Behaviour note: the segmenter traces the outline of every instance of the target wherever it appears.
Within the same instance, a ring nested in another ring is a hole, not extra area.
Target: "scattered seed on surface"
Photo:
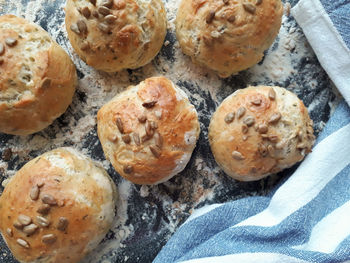
[[[274,157],[275,150],[273,146],[272,145],[268,145],[267,150],[268,148],[268,152],[271,157]]]
[[[23,232],[29,236],[30,235],[34,234],[38,228],[38,226],[34,224],[29,224],[31,225],[26,226],[23,228]]]
[[[124,173],[129,174],[131,174],[133,171],[133,167],[130,165],[126,165],[126,167],[125,165],[123,169]]]
[[[223,2],[225,5],[229,3],[229,0],[223,0]]]
[[[249,128],[248,127],[247,125],[243,124],[242,127],[242,133],[244,134],[248,133]]]
[[[211,10],[207,15],[206,19],[206,23],[208,24],[212,23],[213,19],[214,21],[215,15],[215,11]]]
[[[154,134],[155,144],[160,150],[162,148],[163,144],[163,139],[161,135],[157,132]]]
[[[236,18],[234,15],[232,15],[227,18],[228,22],[232,23],[235,22]]]
[[[6,38],[5,41],[6,45],[10,47],[14,47],[17,43],[17,39],[16,39],[9,37],[10,38]]]
[[[111,24],[115,22],[117,18],[116,16],[112,15],[108,15],[105,17],[105,21],[109,24]]]
[[[262,4],[263,0],[257,0],[256,3],[256,5],[258,5]]]
[[[256,8],[253,4],[246,2],[242,4],[244,5],[243,6],[245,10],[246,11],[251,14],[255,14],[256,10]]]
[[[15,221],[13,225],[16,229],[22,229],[24,227],[20,222],[16,221]]]
[[[129,134],[124,135],[122,137],[122,141],[123,139],[124,143],[129,144],[131,142],[131,138]]]
[[[282,117],[280,113],[278,112],[276,113],[274,113],[271,117],[270,116],[269,123],[274,124],[278,122],[281,118]]]
[[[107,8],[111,8],[113,5],[113,0],[104,0],[101,5],[107,7]]]
[[[57,238],[57,236],[53,234],[46,234],[48,235],[43,235],[42,238],[42,242],[46,244],[52,244],[56,242]]]
[[[83,41],[80,47],[82,49],[80,50],[86,51],[90,49],[90,45],[88,41]]]
[[[87,30],[87,26],[85,22],[86,21],[80,20],[78,20],[77,23],[78,28],[80,32],[84,34],[87,33],[88,29]]]
[[[28,216],[21,214],[20,214],[17,219],[20,224],[24,226],[25,226],[29,225],[32,221],[32,219]]]
[[[308,126],[307,129],[307,133],[309,134],[313,134],[314,131],[312,126]]]
[[[32,187],[30,191],[30,198],[33,200],[37,200],[39,196],[40,192],[40,190],[38,186],[36,185]]]
[[[162,116],[162,112],[160,111],[155,111],[155,116],[158,117],[156,118],[160,120]]]
[[[152,137],[154,133],[154,130],[151,125],[150,121],[146,121],[145,130],[145,131],[147,135],[147,136]]]
[[[80,32],[78,27],[77,24],[72,24],[70,27],[71,31],[79,35],[80,35],[81,32]]]
[[[36,184],[38,185],[37,186],[40,188],[44,186],[46,184],[44,182],[40,182]]]
[[[303,137],[303,132],[301,131],[300,130],[297,134],[298,140],[301,141],[302,141]]]
[[[47,215],[49,212],[51,208],[48,204],[44,204],[40,206],[37,210],[37,212],[43,215]]]
[[[303,149],[307,147],[306,143],[304,142],[300,142],[302,143],[297,144],[297,149]]]
[[[94,4],[92,5],[96,6],[96,0],[89,0],[91,4]]]
[[[5,51],[5,47],[1,42],[0,44],[0,55],[3,55]]]
[[[244,160],[245,158],[241,153],[237,151],[233,151],[232,153],[232,157],[237,160]]]
[[[68,219],[64,217],[60,217],[59,220],[57,227],[57,229],[61,231],[65,231],[67,228],[69,223]]]
[[[142,115],[138,117],[138,121],[141,123],[145,123],[147,119],[146,115]]]
[[[106,24],[104,23],[100,23],[99,22],[98,27],[102,32],[107,33],[110,31],[110,27]]]
[[[108,136],[108,140],[115,143],[118,142],[118,135],[117,134],[113,134],[113,135]]]
[[[99,8],[98,6],[98,11],[101,15],[106,16],[110,14],[110,9],[108,9],[108,8],[104,6],[100,6]]]
[[[9,237],[12,237],[13,236],[13,232],[12,229],[8,228],[7,227],[6,232]]]
[[[150,137],[146,134],[145,134],[141,136],[141,142],[143,143],[150,139]]]
[[[4,62],[4,59],[2,58],[0,58],[0,64],[1,66]]]
[[[260,153],[262,157],[266,157],[268,154],[268,150],[266,146],[262,144],[258,146],[260,147],[258,148],[259,152]]]
[[[41,216],[36,216],[36,221],[39,226],[44,227],[48,227],[50,224],[49,220]]]
[[[155,130],[156,129],[158,128],[158,124],[156,122],[152,121],[150,121],[151,128]]]
[[[133,132],[132,138],[133,136],[134,143],[138,146],[142,145],[141,144],[141,142],[139,134],[135,132],[134,134]]]
[[[260,106],[262,102],[262,100],[260,99],[255,99],[251,101],[251,105],[252,104],[256,106]]]
[[[99,14],[98,11],[94,10],[92,12],[92,16],[96,17],[94,18],[99,18]]]
[[[42,195],[41,199],[44,204],[47,204],[51,206],[57,205],[57,201],[52,195],[48,194],[43,194],[45,195]]]
[[[233,112],[228,113],[225,117],[224,120],[227,124],[232,123],[235,117],[235,113]]]
[[[258,132],[261,134],[266,134],[268,131],[268,126],[265,124],[259,124],[258,127]]]
[[[118,128],[118,130],[121,131],[119,132],[123,134],[124,132],[124,126],[122,120],[118,117],[116,120],[116,124]]]
[[[41,86],[42,89],[46,89],[50,87],[51,86],[51,82],[52,82],[50,78],[45,78],[42,83]]]
[[[253,126],[255,122],[255,118],[252,116],[249,115],[247,116],[243,119],[243,123],[247,125],[248,127]]]
[[[244,116],[244,115],[246,111],[247,110],[243,107],[240,107],[237,111],[237,118],[239,119]]]
[[[248,137],[247,135],[243,135],[242,138],[243,141],[247,141]]]
[[[269,135],[268,137],[269,141],[274,142],[272,143],[277,143],[279,138],[278,137],[277,135]]]
[[[269,91],[268,95],[269,99],[274,100],[275,100],[276,96],[276,93],[274,89],[272,87]]]
[[[148,148],[150,148],[150,150],[155,157],[158,158],[159,158],[161,154],[161,150],[156,146],[152,146],[152,145]]]
[[[157,102],[155,99],[154,101],[151,101],[145,102],[141,105],[146,108],[153,108]]]
[[[25,248],[29,248],[29,243],[26,241],[22,239],[18,239],[16,240],[19,245]]]
[[[81,12],[84,17],[88,19],[91,15],[91,13],[90,9],[86,6],[85,7],[81,9]]]

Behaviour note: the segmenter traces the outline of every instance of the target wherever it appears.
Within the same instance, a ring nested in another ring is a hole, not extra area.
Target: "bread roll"
[[[155,184],[163,182],[182,171],[189,161],[199,135],[200,129],[196,110],[190,103],[185,93],[174,85],[171,81],[163,77],[154,77],[145,80],[136,86],[132,86],[114,98],[100,109],[97,116],[98,124],[98,135],[106,157],[112,164],[118,173],[125,178],[136,184]]]
[[[78,1],[74,0],[68,0],[65,10],[66,12],[66,17],[65,21],[69,39],[73,47],[82,60],[94,68],[108,72],[115,72],[124,69],[133,69],[138,68],[148,63],[155,57],[162,47],[166,32],[166,15],[162,0],[82,0]]]
[[[108,175],[102,168],[95,166],[93,162],[71,148],[60,148],[44,154],[29,162],[19,170],[6,186],[0,200],[0,230],[4,239],[16,259],[23,263],[75,263],[82,259],[86,254],[98,245],[108,231],[115,216],[116,194],[116,187]]]
[[[11,15],[0,16],[0,132],[18,135],[23,135],[35,133],[49,126],[53,121],[65,112],[72,100],[77,80],[75,67],[66,52],[55,42],[51,38],[42,28],[21,18]]]
[[[257,87],[250,87],[237,91],[224,100],[212,117],[209,129],[209,139],[212,151],[217,162],[226,173],[237,180],[244,181],[251,181],[260,179],[289,167],[302,160],[306,154],[310,152],[315,140],[313,133],[313,123],[308,114],[308,112],[302,101],[294,94],[283,88],[277,87],[259,86]]]
[[[222,77],[227,77],[233,74],[246,69],[258,63],[263,58],[263,53],[273,42],[279,31],[281,24],[281,19],[283,12],[283,7],[280,0],[210,0],[206,1],[202,0],[182,0],[176,18],[176,34],[182,49],[184,53],[190,56],[195,63],[205,66],[214,71]]]

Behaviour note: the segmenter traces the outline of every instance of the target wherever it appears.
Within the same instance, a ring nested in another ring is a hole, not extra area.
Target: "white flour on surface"
[[[241,75],[228,80],[222,80],[211,72],[192,63],[190,58],[183,54],[177,42],[173,43],[166,41],[164,46],[173,52],[173,61],[164,55],[160,55],[151,63],[142,68],[131,72],[125,71],[110,74],[97,71],[88,66],[76,55],[67,39],[63,16],[63,2],[48,22],[44,21],[46,16],[43,11],[50,0],[29,1],[28,6],[23,6],[22,1],[6,1],[6,8],[13,11],[12,13],[38,23],[45,22],[49,34],[69,53],[77,68],[85,76],[80,79],[72,105],[61,119],[65,124],[55,121],[52,126],[42,132],[29,136],[15,136],[0,147],[0,152],[9,147],[12,151],[12,158],[18,158],[14,167],[9,168],[8,162],[0,159],[0,176],[2,170],[5,177],[13,176],[17,169],[35,156],[58,147],[66,146],[67,142],[83,153],[102,165],[107,171],[112,169],[109,162],[96,157],[92,151],[99,146],[97,140],[86,146],[86,138],[91,135],[95,136],[96,120],[96,112],[110,99],[130,85],[134,85],[148,77],[160,75],[164,75],[176,83],[188,83],[195,89],[211,96],[214,106],[209,107],[202,93],[196,92],[180,85],[184,90],[198,111],[200,119],[207,119],[217,105],[234,90],[242,87],[238,80],[242,79]],[[216,165],[207,161],[207,157],[198,153],[194,158],[191,173],[195,174],[194,179],[171,181],[158,186],[144,186],[138,187],[124,180],[120,180],[118,187],[120,197],[118,203],[118,213],[112,229],[113,237],[105,240],[84,262],[101,262],[105,263],[114,262],[105,256],[113,257],[121,249],[125,247],[124,242],[135,234],[135,227],[132,223],[128,223],[128,209],[132,195],[137,193],[139,198],[143,199],[152,197],[161,201],[161,207],[166,216],[167,238],[174,232],[195,207],[214,200],[219,189],[224,189],[223,181],[227,179]],[[294,91],[299,95],[305,87],[298,86],[297,82],[290,80],[298,74],[296,67],[303,58],[314,56],[302,32],[291,19],[284,15],[282,28],[278,37],[280,43],[272,47],[268,52],[263,62],[251,68],[242,75],[248,78],[247,84],[289,83],[287,88]],[[168,19],[168,30],[173,37],[175,28],[174,22],[179,1],[170,0],[165,3]],[[328,101],[328,97],[313,100],[308,106],[310,111],[322,106],[326,102],[332,111],[338,100]],[[308,77],[308,89],[312,90],[320,84],[311,71]],[[146,224],[158,216],[150,213],[145,212],[138,215],[140,219]],[[166,191],[165,195],[162,187],[171,192],[175,192],[181,189],[192,189],[180,192],[178,199],[182,201],[173,200]],[[201,122],[202,137],[207,138],[207,127]],[[326,122],[320,121],[315,124],[318,130],[322,129]],[[4,1],[0,0],[0,13],[4,10]],[[245,194],[238,194],[233,197],[224,199],[238,199]],[[156,205],[150,202],[144,205],[151,208]],[[132,260],[130,255],[125,255],[124,261]],[[273,184],[277,177],[273,177],[267,184]],[[326,90],[324,96],[328,96],[330,91]],[[191,199],[185,195],[190,192]],[[259,194],[251,191],[250,195]],[[177,182],[182,182],[181,188]]]

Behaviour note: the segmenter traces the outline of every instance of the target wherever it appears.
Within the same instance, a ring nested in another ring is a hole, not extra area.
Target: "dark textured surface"
[[[207,138],[207,128],[212,114],[220,102],[234,91],[245,87],[249,84],[279,85],[295,92],[304,102],[306,106],[312,105],[310,114],[315,123],[316,133],[320,131],[322,124],[328,120],[331,111],[329,102],[333,102],[337,99],[331,88],[331,83],[309,47],[305,46],[310,52],[300,59],[296,54],[293,64],[294,70],[285,81],[273,81],[266,78],[258,81],[252,81],[252,75],[248,70],[224,80],[214,100],[209,91],[200,87],[194,82],[186,80],[178,80],[177,85],[186,90],[192,103],[196,106],[201,124],[201,132],[199,141],[190,162],[184,172],[165,183],[149,188],[149,194],[145,197],[140,197],[140,186],[132,185],[132,192],[129,198],[127,211],[128,217],[125,225],[133,229],[132,233],[122,240],[123,246],[112,248],[102,256],[101,261],[106,259],[111,262],[151,262],[161,248],[171,236],[173,229],[179,226],[190,214],[192,209],[208,204],[234,200],[245,196],[269,194],[281,180],[286,180],[291,173],[295,170],[296,166],[281,173],[257,182],[241,183],[231,179],[218,169],[210,150]],[[76,103],[84,104],[90,95],[78,89],[75,96],[73,104],[63,116],[56,120],[53,126],[46,129],[39,134],[54,140],[58,126],[60,132],[69,133],[72,114],[76,122],[84,116],[84,112],[76,110]],[[63,0],[58,1],[48,1],[35,19],[44,29],[48,29],[48,23],[52,16],[58,16],[60,23],[56,24],[60,27],[64,19],[64,14],[60,7]],[[104,157],[101,146],[98,140],[95,128],[86,133],[82,139],[82,145],[93,159],[103,161]],[[162,58],[172,63],[176,61],[175,33],[170,31],[165,38],[171,43],[163,47],[159,55],[153,62],[155,68],[160,69]],[[42,153],[38,150],[30,152],[25,160],[14,154],[7,161],[9,170],[18,170],[27,161]],[[9,263],[16,262],[0,238],[0,262]],[[0,151],[20,145],[12,145],[14,136],[0,134]],[[140,70],[128,71],[130,82],[136,84],[144,78]],[[109,233],[102,243],[101,247],[115,239],[118,232],[118,227]],[[110,165],[108,172],[118,186],[123,181]],[[67,50],[67,40],[64,34],[60,32],[55,40]],[[199,157],[210,170],[198,169],[196,162]],[[283,26],[287,27],[295,27],[295,21],[290,16]],[[15,6],[9,2],[4,7],[3,13],[14,10]],[[69,146],[76,146],[68,137],[62,145]],[[174,211],[175,204],[184,204],[185,208]],[[81,79],[88,73],[78,70],[78,74]],[[278,47],[278,40],[266,54],[272,51]],[[213,198],[201,198],[207,193],[213,193]],[[4,171],[0,171],[0,182],[4,179]],[[169,227],[175,215],[175,226]],[[22,0],[24,6],[28,1]],[[294,48],[290,53],[297,52]],[[91,110],[96,113],[98,108]]]

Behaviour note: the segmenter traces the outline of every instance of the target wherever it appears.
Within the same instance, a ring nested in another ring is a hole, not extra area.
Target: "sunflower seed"
[[[133,139],[135,144],[138,146],[142,145],[141,144],[141,142],[139,134],[135,132],[135,133],[132,134]]]
[[[307,134],[313,134],[314,131],[312,126],[308,126],[307,129]]]
[[[49,212],[51,208],[48,204],[44,204],[40,206],[37,210],[37,212],[43,215],[47,215]]]
[[[57,201],[56,200],[52,195],[48,194],[43,194],[45,195],[42,195],[41,199],[44,204],[47,204],[51,206],[57,205]]]
[[[247,125],[249,127],[254,125],[255,121],[254,117],[252,116],[247,116],[243,119],[243,123]]]
[[[144,115],[142,115],[138,117],[138,121],[141,123],[145,123],[147,119],[148,118]]]
[[[300,142],[302,143],[297,144],[297,149],[303,149],[307,147],[306,143],[304,142]]]
[[[105,18],[105,22],[109,24],[111,24],[115,22],[117,18],[116,16],[112,15],[107,15]]]
[[[90,9],[86,6],[85,7],[81,9],[81,12],[84,17],[88,19],[91,15],[91,13]]]
[[[279,139],[277,135],[269,135],[268,137],[269,141],[271,141],[273,143],[277,143]]]
[[[253,99],[255,100],[251,101],[251,105],[252,104],[256,106],[260,106],[262,102],[262,100],[260,99]]]
[[[246,11],[251,14],[255,14],[256,10],[256,8],[253,4],[246,2],[242,4],[244,5],[243,6],[245,10]]]
[[[256,5],[258,5],[262,4],[263,0],[257,0],[256,3]]]
[[[235,22],[236,18],[234,15],[232,15],[227,18],[228,22],[232,23]]]
[[[10,47],[14,47],[17,43],[17,39],[16,39],[9,37],[10,38],[6,38],[5,41],[6,45]]]
[[[0,55],[3,55],[5,51],[5,48],[3,44],[1,42],[0,45]]]
[[[78,20],[77,23],[78,28],[80,32],[84,34],[87,33],[88,29],[87,30],[87,26],[85,22],[86,21],[80,20]]]
[[[24,226],[25,226],[29,225],[32,221],[32,219],[28,216],[21,214],[20,214],[17,219],[20,224]]]
[[[90,45],[88,41],[83,41],[80,47],[82,51],[86,51],[90,49]]]
[[[269,123],[274,124],[278,122],[281,118],[282,117],[280,113],[278,112],[276,113],[274,113],[271,117],[270,116]]]
[[[266,134],[268,131],[268,126],[265,124],[259,124],[258,127],[258,129],[257,129],[260,134]]]
[[[13,232],[11,228],[7,228],[6,231],[8,236],[11,237],[13,236]]]
[[[154,100],[152,101],[144,102],[142,105],[143,107],[148,108],[153,108],[157,102],[158,101]]]
[[[156,146],[152,146],[152,145],[148,148],[150,148],[150,150],[155,157],[158,158],[159,158],[161,154],[161,150]]]
[[[150,137],[146,134],[145,134],[141,136],[141,142],[143,143],[150,139]]]
[[[268,96],[271,100],[275,100],[276,96],[276,93],[274,89],[272,87],[269,91]]]
[[[113,134],[108,136],[108,140],[112,142],[116,142],[114,143],[118,142],[118,135],[117,134]]]
[[[49,220],[41,216],[36,216],[36,221],[39,226],[44,227],[48,227],[50,224]]]
[[[237,160],[244,160],[245,158],[241,153],[237,151],[233,151],[232,153],[232,157]]]
[[[133,171],[133,167],[130,165],[126,165],[126,167],[125,165],[123,169],[124,173],[129,174],[131,174]]]
[[[28,235],[27,236],[34,234],[38,228],[38,226],[34,224],[30,224],[30,225],[24,227],[23,230],[24,233]]]
[[[29,248],[29,246],[28,242],[22,239],[17,239],[16,241],[18,242],[16,243],[25,248]]]
[[[225,5],[229,3],[229,0],[223,0],[223,2]]]
[[[106,16],[110,14],[110,9],[108,9],[108,8],[104,6],[100,6],[99,8],[98,6],[98,11],[101,15]]]
[[[240,107],[237,111],[237,118],[239,119],[244,116],[244,115],[246,111],[247,110],[243,107]]]
[[[154,130],[158,128],[158,124],[156,122],[152,121],[150,121],[151,128]]]
[[[51,82],[52,82],[50,78],[45,78],[42,83],[41,86],[42,89],[47,89],[51,86]]]
[[[32,187],[30,191],[30,198],[33,200],[37,200],[39,196],[40,192],[40,190],[38,186],[36,185]]]
[[[44,186],[46,184],[44,182],[40,182],[36,184],[38,185],[37,186],[40,188]]]
[[[54,234],[48,234],[43,236],[42,237],[42,242],[46,244],[52,244],[56,242],[57,238],[58,237]]]
[[[106,24],[104,23],[100,23],[99,22],[98,27],[102,32],[107,33],[110,31],[110,27]]]
[[[57,229],[61,231],[65,231],[67,228],[69,223],[68,219],[64,217],[60,217],[59,220],[57,227]]]
[[[92,5],[96,6],[96,0],[89,0],[91,4],[94,4]]]
[[[0,64],[1,66],[4,62],[4,59],[2,58],[0,58]]]
[[[262,157],[266,157],[268,153],[267,147],[265,145],[261,144],[262,145],[259,145],[258,149],[260,154],[261,154]]]
[[[99,14],[98,11],[94,10],[92,12],[92,16],[96,17],[94,18],[99,18]]]
[[[243,141],[247,141],[248,137],[247,135],[243,135],[242,138]]]
[[[233,112],[228,113],[225,117],[224,120],[227,124],[232,123],[235,117],[235,113]]]
[[[22,229],[24,227],[20,222],[16,221],[15,221],[13,225],[16,229]]]
[[[70,27],[71,31],[79,35],[80,35],[81,32],[80,31],[77,25],[78,24],[72,24]]]
[[[160,150],[162,148],[163,144],[163,139],[161,135],[157,132],[154,134],[155,144]]]
[[[123,134],[124,132],[124,126],[122,120],[118,117],[116,120],[116,124],[118,128],[118,130],[121,131],[119,132]]]
[[[147,136],[152,137],[154,133],[154,131],[151,125],[150,121],[146,121],[145,130],[145,131],[147,135]]]
[[[160,120],[162,116],[162,111],[155,111],[155,113],[154,111],[155,115],[157,118],[158,119]]]
[[[111,8],[113,5],[113,0],[105,0],[100,4],[103,6],[108,7],[106,8]]]
[[[123,139],[124,143],[129,144],[131,142],[131,138],[129,134],[124,135],[122,137],[122,141]]]
[[[268,145],[267,149],[270,156],[273,157],[274,157],[275,150],[273,146],[272,145]]]
[[[244,134],[248,133],[249,128],[248,127],[247,125],[243,124],[242,127],[242,133]]]
[[[301,131],[300,130],[297,134],[298,140],[301,141],[302,141],[303,137],[303,132]]]
[[[208,24],[212,23],[213,19],[214,21],[215,15],[215,11],[211,10],[207,15],[206,19],[206,23]]]

